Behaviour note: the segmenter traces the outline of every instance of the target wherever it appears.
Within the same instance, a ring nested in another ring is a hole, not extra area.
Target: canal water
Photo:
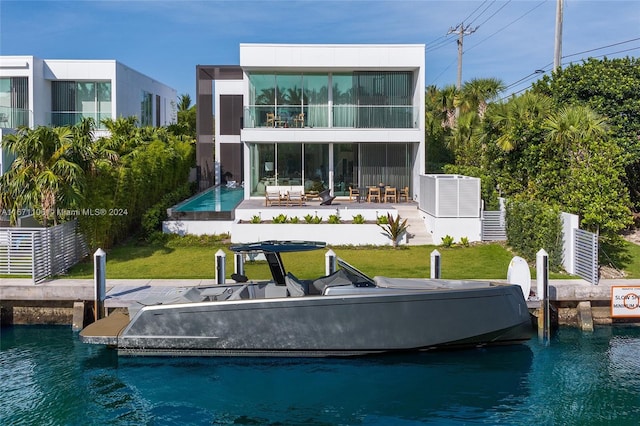
[[[603,327],[590,334],[571,329],[562,329],[553,336],[550,346],[544,347],[535,339],[524,345],[485,349],[352,359],[182,358],[118,358],[114,352],[99,346],[83,345],[69,327],[14,326],[0,329],[0,425],[238,425],[415,425],[419,424],[592,425],[636,425],[640,423],[640,327]]]

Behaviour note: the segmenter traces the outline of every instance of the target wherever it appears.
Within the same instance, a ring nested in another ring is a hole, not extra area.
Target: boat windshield
[[[338,257],[336,259],[339,266],[350,274],[355,276],[359,278],[359,283],[361,279],[363,281],[360,283],[365,285],[363,286],[375,286],[375,281],[359,270],[342,259]]]

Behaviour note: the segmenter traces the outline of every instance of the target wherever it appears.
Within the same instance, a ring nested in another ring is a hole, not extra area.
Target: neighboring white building
[[[263,196],[266,185],[304,185],[307,190],[320,184],[332,190],[334,195],[349,195],[349,186],[360,187],[382,183],[400,188],[409,187],[413,198],[418,198],[419,178],[425,168],[424,85],[424,45],[312,45],[240,44],[240,66],[197,66],[198,142],[198,161],[200,185],[202,189],[220,182],[224,173],[231,173],[233,180],[245,182],[245,198]],[[213,105],[213,110],[207,110],[207,105]],[[215,114],[215,132],[212,119]]]
[[[32,56],[0,56],[0,136],[8,129],[14,129],[20,126],[36,127],[40,125],[59,126],[76,124],[84,117],[91,117],[95,119],[99,135],[104,126],[100,123],[101,119],[136,116],[141,126],[161,126],[176,123],[177,91],[114,60],[60,60],[42,59]]]

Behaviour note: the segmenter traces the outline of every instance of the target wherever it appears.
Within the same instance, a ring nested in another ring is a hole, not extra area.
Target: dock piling
[[[548,254],[544,249],[540,249],[536,255],[536,265],[537,295],[541,302],[541,306],[539,310],[538,323],[538,333],[539,339],[543,345],[548,346],[549,344],[550,330],[550,316],[549,293],[549,273]]]
[[[431,260],[430,265],[431,265],[430,274],[431,279],[441,279],[441,256],[438,250],[434,249],[431,253],[430,260]]]
[[[215,255],[215,266],[216,264],[215,273],[215,280],[216,284],[225,284],[226,280],[226,256],[225,252],[220,248]]]
[[[325,255],[325,275],[329,275],[333,274],[336,270],[336,255],[334,251],[330,249],[329,249]]]
[[[94,303],[95,301],[94,310],[94,320],[96,321],[104,317],[104,301],[106,297],[106,252],[99,247],[94,254]]]

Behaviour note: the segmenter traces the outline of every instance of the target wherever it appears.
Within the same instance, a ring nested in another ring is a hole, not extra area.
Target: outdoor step
[[[427,230],[426,226],[420,212],[415,204],[405,204],[407,205],[398,204],[394,206],[402,219],[407,219],[408,231],[410,236],[408,240],[408,245],[429,245],[433,244],[432,236]]]

